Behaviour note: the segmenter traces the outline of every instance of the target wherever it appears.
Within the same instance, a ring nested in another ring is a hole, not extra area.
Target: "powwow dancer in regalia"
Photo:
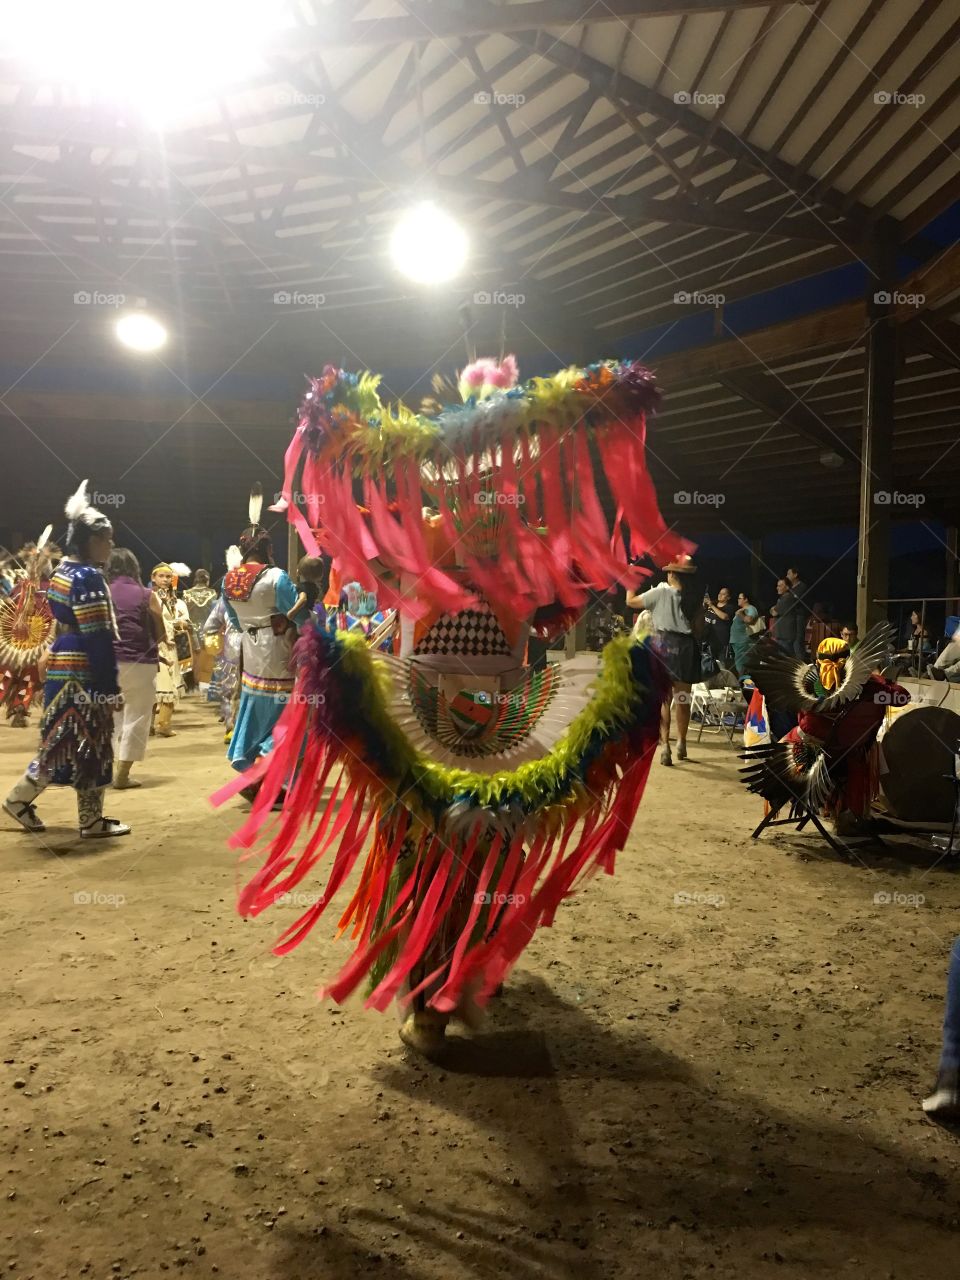
[[[47,526],[36,543],[23,547],[16,557],[24,570],[9,594],[0,599],[0,702],[12,727],[25,729],[33,700],[42,683],[41,666],[55,633],[56,624],[47,601],[47,591],[53,566],[60,558],[59,549],[49,541],[53,526]]]
[[[76,789],[80,835],[84,838],[101,838],[128,834],[129,826],[102,815],[103,795],[113,776],[113,712],[120,695],[114,643],[116,633],[110,595],[101,570],[113,550],[112,526],[102,512],[89,504],[85,480],[64,508],[69,521],[65,543],[66,553],[49,582],[48,600],[58,628],[47,662],[39,752],[6,800],[3,809],[31,833],[46,830],[36,811],[35,801],[49,783],[71,786]]]
[[[176,575],[173,567],[165,561],[153,566],[151,573],[151,584],[160,604],[165,636],[158,644],[159,660],[156,691],[155,733],[163,737],[177,736],[172,724],[174,712],[186,690],[176,639],[189,625],[189,617],[185,605],[177,598],[174,586]]]
[[[873,802],[879,791],[879,765],[877,737],[889,706],[904,706],[910,699],[909,692],[878,674],[890,651],[894,629],[887,623],[878,623],[852,651],[843,639],[829,637],[820,643],[813,664],[785,654],[775,643],[759,643],[746,660],[749,675],[771,708],[798,714],[798,722],[781,741],[753,747],[744,752],[743,781],[750,791],[761,796],[774,812],[796,800],[817,814],[832,818],[839,837],[865,833]]]
[[[268,836],[267,858],[240,895],[240,911],[254,916],[299,884],[327,854],[335,852],[322,896],[284,934],[274,950],[284,954],[305,939],[367,849],[358,878],[338,923],[354,940],[354,954],[324,992],[339,1002],[367,981],[369,1008],[400,1002],[403,1042],[425,1054],[440,1052],[451,1016],[470,1022],[497,988],[539,926],[551,924],[562,899],[598,870],[612,873],[639,804],[656,746],[666,677],[647,639],[617,638],[602,653],[535,671],[523,663],[529,629],[553,615],[566,628],[597,592],[636,580],[626,547],[667,560],[693,548],[665,528],[644,459],[645,419],[660,399],[651,373],[637,363],[603,362],[518,386],[514,359],[471,364],[460,377],[460,397],[428,414],[380,402],[377,377],[326,368],[310,385],[286,459],[284,503],[309,555],[320,554],[315,528],[348,581],[357,581],[400,615],[400,646],[395,658],[371,652],[363,634],[309,628],[295,646],[295,692],[274,731],[275,749],[250,772],[262,784],[250,815],[232,843],[245,848]],[[599,500],[602,473],[618,510],[612,522]],[[282,815],[269,829],[271,805],[283,793]],[[293,844],[303,828],[310,838],[298,853]],[[238,789],[235,783],[213,799],[220,804]],[[293,499],[306,494],[306,513]]]
[[[225,728],[225,741],[229,743],[238,707],[241,655],[241,633],[227,615],[225,598],[221,595],[211,609],[203,627],[204,647],[216,657],[206,700],[220,704],[219,717]],[[224,553],[228,572],[242,565],[242,554],[238,546],[233,545]]]
[[[273,730],[288,701],[293,688],[292,651],[298,622],[306,621],[306,612],[287,619],[297,601],[297,589],[287,573],[274,564],[269,532],[261,525],[262,489],[256,484],[249,501],[249,524],[238,540],[243,563],[225,574],[222,591],[226,619],[241,635],[240,700],[227,754],[234,768],[245,772],[273,748]],[[252,800],[258,787],[253,782],[243,795]]]

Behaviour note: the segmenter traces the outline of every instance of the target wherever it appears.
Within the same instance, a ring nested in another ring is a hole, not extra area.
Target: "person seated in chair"
[[[926,625],[921,622],[921,613],[913,609],[902,647],[896,656],[904,673],[911,669],[915,674],[919,674],[927,660],[932,659],[935,653],[934,642]]]
[[[945,645],[935,662],[927,665],[926,672],[928,678],[941,681],[947,680],[951,682],[960,683],[960,629],[956,629]]]

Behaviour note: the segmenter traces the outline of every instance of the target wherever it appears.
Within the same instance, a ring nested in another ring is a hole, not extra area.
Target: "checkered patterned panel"
[[[491,656],[510,655],[511,648],[495,616],[487,606],[474,609],[468,609],[456,614],[444,614],[431,627],[413,651],[417,654],[440,654],[453,653],[468,656]]]

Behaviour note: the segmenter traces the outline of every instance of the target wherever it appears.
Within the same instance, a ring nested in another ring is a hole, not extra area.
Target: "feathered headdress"
[[[18,558],[25,568],[27,576],[33,580],[38,581],[49,576],[53,565],[60,557],[60,549],[50,541],[53,526],[48,524],[43,531],[36,543],[28,543],[18,552]]]
[[[84,479],[74,494],[65,503],[65,513],[69,522],[66,541],[68,546],[74,541],[79,526],[83,526],[92,531],[106,530],[112,527],[109,518],[89,503],[88,480]]]
[[[263,502],[263,494],[262,485],[256,481],[251,488],[248,504],[248,526],[239,537],[239,549],[244,557],[254,552],[269,554],[270,538],[268,531],[260,524]]]
[[[242,564],[243,556],[239,546],[233,544],[226,549],[225,556],[225,563],[228,571],[237,568]]]

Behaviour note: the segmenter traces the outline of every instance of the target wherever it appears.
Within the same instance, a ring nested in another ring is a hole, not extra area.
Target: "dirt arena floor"
[[[73,793],[50,792],[42,805],[48,836],[30,838],[0,814],[2,1014],[0,1275],[26,1279],[188,1276],[254,1280],[647,1277],[945,1279],[960,1269],[959,1139],[925,1121],[918,1105],[936,1070],[946,959],[960,920],[960,879],[917,848],[841,865],[805,835],[749,840],[753,811],[737,792],[735,751],[714,739],[694,748],[689,763],[655,771],[617,877],[597,880],[534,940],[481,1034],[458,1041],[443,1067],[407,1060],[391,1017],[317,1004],[315,990],[346,954],[325,925],[292,957],[275,959],[268,948],[296,907],[244,922],[233,911],[239,867],[224,841],[242,805],[214,814],[205,797],[227,775],[212,711],[193,698],[177,714],[178,738],[152,741],[140,791],[111,792],[106,812],[133,822],[132,837],[83,845],[72,835]],[[0,779],[11,783],[30,754],[35,734],[0,727]]]

